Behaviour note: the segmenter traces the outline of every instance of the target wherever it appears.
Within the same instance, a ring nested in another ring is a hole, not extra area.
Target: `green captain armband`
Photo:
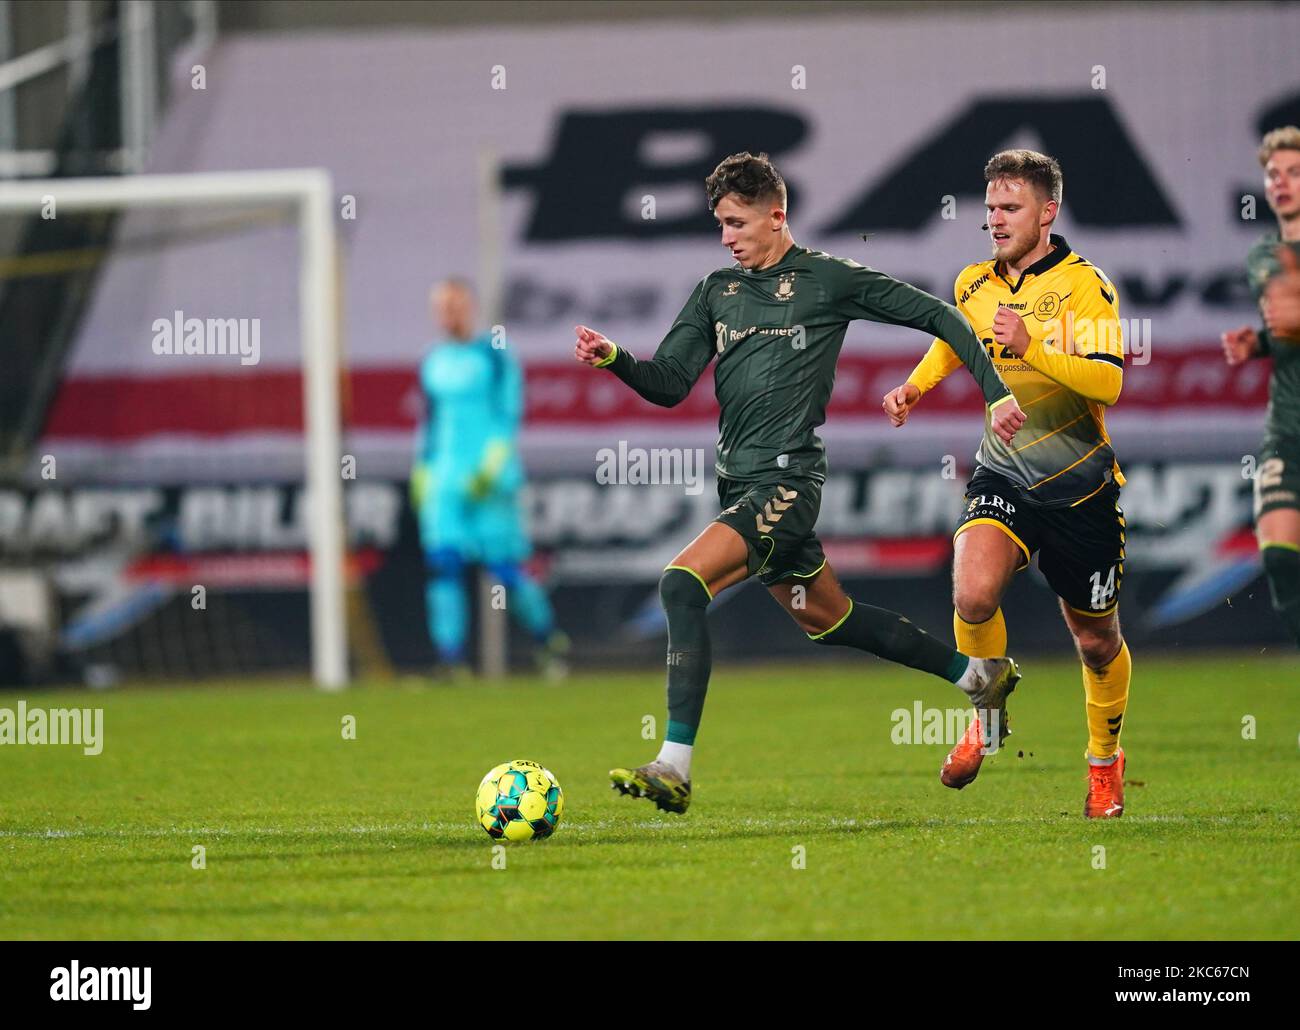
[[[606,356],[592,366],[598,368],[603,368],[613,363],[618,354],[618,346],[611,341],[611,352]]]

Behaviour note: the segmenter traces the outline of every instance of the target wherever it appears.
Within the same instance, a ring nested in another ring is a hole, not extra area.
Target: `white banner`
[[[205,63],[204,88],[182,67],[149,170],[163,172],[324,166],[334,178],[345,261],[345,348],[354,376],[412,372],[431,336],[428,286],[441,275],[474,275],[479,266],[479,159],[495,153],[502,172],[503,320],[509,342],[546,378],[548,363],[569,361],[574,322],[586,322],[645,355],[652,351],[698,278],[729,263],[708,213],[701,180],[722,156],[739,149],[769,150],[792,189],[791,222],[796,241],[861,261],[950,298],[953,277],[964,264],[987,257],[981,166],[993,151],[1022,144],[1055,153],[1065,166],[1065,202],[1057,229],[1117,284],[1124,317],[1149,320],[1146,361],[1213,344],[1222,329],[1254,320],[1242,266],[1251,241],[1273,225],[1254,153],[1263,127],[1300,120],[1300,7],[1017,8],[1012,19],[991,9],[875,14],[867,17],[564,26],[559,28],[241,37],[222,40]],[[99,284],[70,369],[71,376],[168,377],[212,372],[252,378],[298,366],[296,242],[283,224],[115,254]],[[259,364],[218,356],[162,356],[152,346],[155,323],[185,317],[260,320]],[[410,410],[391,420],[396,394],[359,390],[352,414],[356,445],[397,465],[405,460]],[[845,352],[920,356],[928,341],[905,330],[859,323],[850,328]],[[575,403],[572,423],[529,414],[532,447],[580,440],[585,407]],[[133,213],[120,227],[123,240],[175,223]],[[229,430],[273,434],[257,409]],[[882,438],[886,429],[863,411],[850,428]],[[713,415],[689,414],[693,443]],[[180,431],[162,419],[155,434]],[[64,437],[95,437],[87,426]]]

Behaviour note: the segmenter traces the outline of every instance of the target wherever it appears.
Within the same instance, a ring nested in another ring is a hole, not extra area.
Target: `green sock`
[[[939,676],[953,683],[959,682],[970,664],[968,657],[930,635],[898,613],[868,605],[855,603],[850,599],[850,609],[839,623],[820,634],[808,634],[816,643],[849,646],[907,666]]]
[[[667,681],[668,723],[666,738],[669,742],[692,745],[701,720],[711,668],[711,653],[707,622],[707,606],[711,600],[709,592],[698,576],[686,568],[669,567],[660,579],[660,595],[668,621]]]
[[[1270,543],[1261,549],[1261,555],[1267,576],[1274,608],[1293,637],[1300,645],[1300,551]]]

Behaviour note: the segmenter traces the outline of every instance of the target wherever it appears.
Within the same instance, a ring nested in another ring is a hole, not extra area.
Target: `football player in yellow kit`
[[[1062,200],[1062,172],[1056,159],[1027,149],[997,153],[985,167],[987,222],[993,257],[963,268],[955,283],[956,303],[977,333],[1029,420],[1009,445],[986,430],[956,532],[954,566],[954,629],[959,650],[977,656],[1006,654],[1007,634],[1000,602],[1013,577],[1037,552],[1040,569],[1055,593],[1081,659],[1088,729],[1086,817],[1122,816],[1125,756],[1118,744],[1131,675],[1131,658],[1121,633],[1117,606],[1125,556],[1125,523],[1118,501],[1123,480],[1105,425],[1105,409],[1118,400],[1123,379],[1124,349],[1116,290],[1101,270],[1073,251],[1063,237],[1051,231]],[[984,754],[995,751],[1008,731],[1005,709],[980,714],[946,760],[940,776],[945,785],[960,789],[975,779]],[[946,342],[938,338],[904,384],[887,393],[882,406],[896,426],[901,426],[920,397],[960,365]]]

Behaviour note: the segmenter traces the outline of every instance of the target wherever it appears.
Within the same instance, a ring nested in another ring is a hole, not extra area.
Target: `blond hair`
[[[1063,175],[1058,161],[1052,157],[1026,148],[1001,151],[991,157],[984,168],[984,176],[987,184],[1004,178],[1022,180],[1032,186],[1046,199],[1060,203],[1063,195]]]
[[[1264,135],[1258,153],[1258,157],[1261,167],[1265,166],[1276,151],[1284,149],[1300,151],[1300,128],[1292,125],[1275,128]]]

